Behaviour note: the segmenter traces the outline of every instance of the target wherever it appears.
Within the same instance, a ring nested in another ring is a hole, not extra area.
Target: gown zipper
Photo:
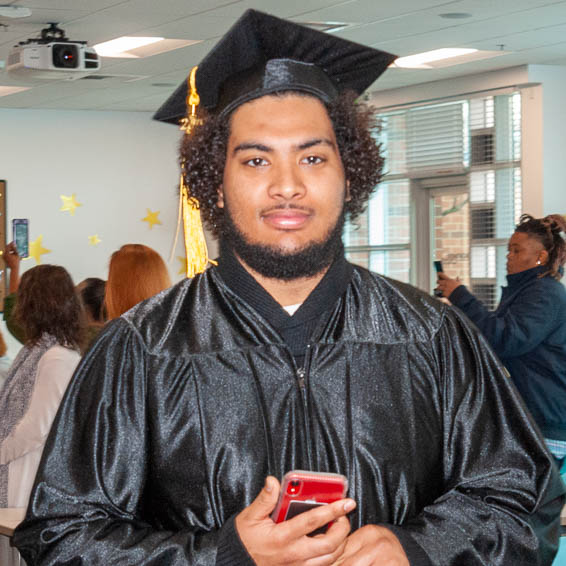
[[[307,388],[310,366],[310,361],[311,345],[308,343],[304,360],[304,367],[300,367],[296,369],[296,376],[299,389],[300,389],[303,406],[303,415],[305,434],[308,468],[310,470],[314,470],[312,459],[312,451],[311,446],[312,442],[311,435],[307,392]]]

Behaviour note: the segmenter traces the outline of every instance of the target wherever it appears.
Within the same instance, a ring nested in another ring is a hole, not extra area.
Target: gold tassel
[[[187,96],[186,98],[187,114],[180,122],[180,129],[189,134],[194,126],[201,125],[203,121],[196,116],[196,108],[200,103],[200,99],[196,87],[196,72],[199,66],[194,66],[191,71],[187,80]]]
[[[182,214],[187,271],[187,277],[191,278],[205,270],[209,262],[216,265],[214,261],[209,259],[200,212],[200,205],[197,199],[191,196],[189,188],[185,182],[185,164],[182,162],[181,169],[179,199],[179,207]],[[201,101],[196,89],[196,75],[197,67],[194,66],[187,80],[188,85],[187,106],[187,116],[181,120],[180,127],[188,136],[194,126],[202,124],[202,120],[197,118],[196,109]],[[177,235],[181,217],[181,213],[178,220]],[[174,240],[176,246],[177,234]]]
[[[180,197],[182,201],[182,210],[185,248],[187,264],[187,277],[192,279],[196,274],[204,272],[209,262],[216,265],[216,261],[210,260],[209,256],[200,214],[200,205],[197,199],[189,195],[189,191],[184,181],[184,176],[182,173],[180,181]]]

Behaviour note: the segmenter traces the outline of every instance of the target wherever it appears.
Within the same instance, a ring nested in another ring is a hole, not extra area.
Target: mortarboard
[[[213,48],[200,64],[196,73],[196,88],[200,97],[200,102],[207,110],[225,114],[247,101],[275,92],[294,90],[310,93],[328,102],[345,90],[352,90],[360,94],[372,84],[395,59],[394,55],[350,41],[251,9],[245,12]],[[188,81],[184,81],[159,109],[154,116],[156,120],[177,124],[187,113]]]
[[[308,92],[326,102],[333,100],[343,91],[352,90],[359,95],[371,85],[395,59],[393,55],[251,9],[241,16],[197,67],[193,67],[188,77],[153,115],[156,120],[179,125],[188,133],[199,120],[196,115],[196,107],[200,104],[214,114],[227,115],[241,104],[266,95],[286,91]],[[187,265],[187,277],[202,272],[210,261],[202,228],[198,201],[192,196],[185,182],[185,165],[182,161],[179,189],[179,224],[183,219]]]

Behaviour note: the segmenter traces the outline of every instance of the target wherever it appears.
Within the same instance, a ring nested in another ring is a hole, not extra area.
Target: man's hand
[[[258,566],[294,565],[323,566],[330,565],[336,562],[343,552],[350,529],[350,525],[346,515],[355,508],[355,502],[350,499],[345,499],[307,511],[289,520],[277,524],[269,517],[276,505],[279,496],[280,486],[276,478],[269,476],[266,480],[265,486],[255,500],[235,518],[235,525],[239,536],[247,551]],[[335,521],[325,534],[312,537],[306,535],[332,521]]]
[[[343,555],[335,562],[335,566],[411,566],[401,544],[397,538],[391,531],[386,528],[375,525],[367,525],[357,530],[348,537]]]
[[[453,291],[462,284],[459,278],[453,279],[449,277],[442,272],[437,273],[437,288],[442,291],[443,297],[448,298]]]

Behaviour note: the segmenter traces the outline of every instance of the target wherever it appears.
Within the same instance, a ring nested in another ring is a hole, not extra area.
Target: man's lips
[[[311,215],[309,212],[297,209],[278,209],[267,212],[262,215],[262,220],[273,227],[282,230],[291,230],[298,229],[307,223]]]

